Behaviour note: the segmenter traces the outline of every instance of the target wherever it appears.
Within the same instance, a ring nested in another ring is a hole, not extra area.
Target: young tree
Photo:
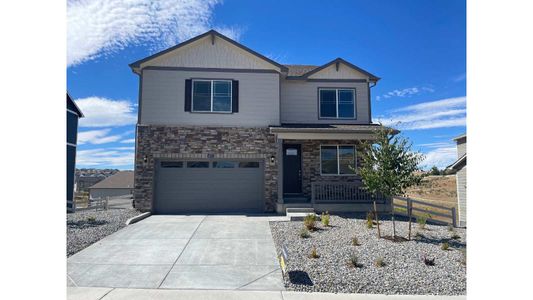
[[[363,183],[370,192],[375,193],[379,193],[386,197],[391,197],[405,194],[406,189],[411,186],[419,184],[423,177],[415,172],[419,170],[418,164],[423,160],[424,156],[417,152],[411,151],[411,144],[408,139],[401,136],[396,135],[393,129],[384,128],[376,133],[376,140],[369,142],[363,144],[362,158],[363,162],[360,171]],[[395,229],[394,213],[392,218],[393,226],[393,238],[396,239]],[[410,226],[409,227],[409,237],[410,235]]]
[[[404,194],[408,187],[419,184],[423,176],[415,173],[419,170],[418,164],[423,160],[424,156],[420,153],[411,151],[411,144],[407,138],[396,135],[393,129],[384,128],[376,133],[377,138],[373,141],[363,143],[362,164],[360,172],[364,184],[369,191],[373,193],[380,193],[387,197],[399,196]]]

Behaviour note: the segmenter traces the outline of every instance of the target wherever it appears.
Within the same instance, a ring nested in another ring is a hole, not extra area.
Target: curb
[[[146,212],[131,218],[126,221],[126,225],[130,225],[140,221],[150,216],[151,214],[150,212]]]

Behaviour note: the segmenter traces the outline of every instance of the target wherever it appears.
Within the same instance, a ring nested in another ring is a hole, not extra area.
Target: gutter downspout
[[[369,90],[377,84],[377,82],[375,82],[369,81],[368,86],[369,87],[368,92],[368,102],[369,122],[371,125],[372,121],[371,106],[371,90]],[[372,82],[372,86],[371,84]]]

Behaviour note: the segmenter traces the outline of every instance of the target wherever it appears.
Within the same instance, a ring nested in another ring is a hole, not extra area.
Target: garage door
[[[263,163],[258,161],[245,161],[216,160],[212,161],[159,161],[156,172],[154,212],[158,214],[201,213],[262,212],[264,204],[264,183]]]

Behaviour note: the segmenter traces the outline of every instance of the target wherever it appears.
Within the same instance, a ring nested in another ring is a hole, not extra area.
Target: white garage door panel
[[[209,168],[158,168],[157,173],[155,201],[154,206],[155,213],[163,214],[184,213],[251,212],[262,212],[264,203],[263,167],[261,163],[258,168],[212,168],[212,162]]]

